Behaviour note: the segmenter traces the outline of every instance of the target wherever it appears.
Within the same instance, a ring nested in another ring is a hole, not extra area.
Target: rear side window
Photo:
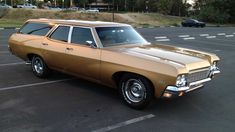
[[[26,34],[30,34],[34,35],[45,36],[52,27],[51,25],[44,23],[35,23],[29,22],[27,23],[23,26],[19,32],[19,33]]]
[[[71,40],[72,43],[79,44],[85,44],[83,45],[87,44],[87,41],[90,41],[94,44],[95,43],[90,29],[89,28],[85,28],[75,27],[73,29]]]
[[[52,34],[50,37],[52,39],[59,40],[60,41],[67,42],[68,40],[68,36],[70,28],[69,26],[59,26]]]

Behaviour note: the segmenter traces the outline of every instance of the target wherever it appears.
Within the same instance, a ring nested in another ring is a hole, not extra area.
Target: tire
[[[142,109],[148,106],[148,105],[151,101],[153,97],[153,88],[149,81],[145,78],[141,76],[133,74],[124,74],[121,79],[119,83],[119,93],[122,99],[122,101],[130,107],[136,109]]]
[[[49,73],[50,73],[50,71],[46,64],[41,57],[37,56],[33,56],[31,64],[31,68],[35,76],[39,77],[40,78],[44,78],[48,77]]]

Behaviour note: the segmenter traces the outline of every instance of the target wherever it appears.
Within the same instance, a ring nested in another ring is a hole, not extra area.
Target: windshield
[[[148,43],[145,39],[136,32],[132,27],[128,26],[124,26],[120,27],[96,27],[96,30],[98,35],[100,39],[102,44],[103,44],[103,47],[114,46],[128,44],[143,44]]]

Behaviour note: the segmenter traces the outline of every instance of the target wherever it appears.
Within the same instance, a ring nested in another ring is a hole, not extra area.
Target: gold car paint
[[[29,35],[16,33],[10,37],[9,43],[9,47],[11,48],[12,53],[17,55],[18,56],[22,59],[26,61],[28,60],[28,54],[34,53],[35,54],[39,54],[37,55],[42,56],[41,51],[41,45],[43,38],[42,36],[33,35]],[[33,42],[33,46],[32,44]]]
[[[37,54],[42,57],[50,68],[54,69],[73,75],[80,77],[106,85],[112,87],[116,87],[116,84],[112,78],[115,73],[120,72],[128,72],[135,73],[141,75],[145,77],[151,81],[154,87],[155,91],[155,96],[160,97],[166,86],[171,85],[175,85],[176,77],[180,74],[188,73],[194,69],[208,67],[214,61],[218,61],[219,59],[216,55],[208,53],[183,48],[179,48],[171,46],[159,45],[152,45],[148,47],[143,46],[142,48],[156,48],[171,52],[176,53],[197,57],[203,60],[195,63],[183,64],[177,62],[177,56],[174,56],[174,60],[167,60],[160,57],[157,57],[141,54],[125,48],[126,47],[130,47],[125,45],[121,46],[124,50],[117,50],[117,47],[113,47],[103,48],[97,35],[95,31],[94,27],[99,26],[109,26],[116,25],[122,26],[127,24],[105,23],[100,23],[96,24],[92,23],[89,24],[70,21],[63,21],[43,19],[34,19],[28,21],[49,23],[54,24],[64,24],[74,26],[74,25],[79,26],[91,27],[93,32],[94,39],[95,39],[98,46],[97,48],[92,48],[88,46],[81,45],[63,42],[51,39],[45,36],[25,35],[16,33],[11,36],[9,40],[9,45],[14,53],[22,59],[26,60],[27,54],[32,53]],[[67,50],[67,48],[71,48],[74,50]],[[49,44],[44,46],[43,43]]]
[[[204,52],[196,50],[190,49],[179,47],[172,46],[164,44],[165,45],[161,44],[156,44],[158,45],[154,45],[154,47],[164,49],[166,49],[170,51],[179,53],[183,54],[197,57],[207,60],[212,64],[214,61],[218,61],[219,59],[217,55],[216,57],[216,55],[212,53]]]
[[[67,65],[65,64],[67,63],[65,51],[66,51],[67,43],[67,42],[60,41],[52,39],[45,37],[44,37],[42,45],[42,56],[44,60],[49,67],[51,67],[63,70],[65,69]]]
[[[86,76],[86,77],[95,79],[96,80],[100,80],[100,61],[101,49],[97,48],[92,48],[89,46],[80,44],[76,44],[70,43],[72,44],[68,44],[67,47],[70,50],[66,50],[66,55],[67,69],[65,69],[66,71],[73,72],[82,76]]]
[[[174,85],[176,80],[176,76],[171,76],[157,72],[159,69],[157,65],[154,64],[157,64],[150,61],[126,55],[119,53],[114,53],[109,51],[103,50],[102,49],[101,68],[101,82],[105,84],[109,84],[111,86],[115,86],[116,84],[113,79],[112,77],[115,73],[120,72],[134,73],[145,77],[150,80],[154,87],[156,97],[160,97],[161,93],[165,88],[168,85]],[[165,69],[170,68],[164,73],[169,73],[170,70],[174,71],[174,68],[165,65]]]

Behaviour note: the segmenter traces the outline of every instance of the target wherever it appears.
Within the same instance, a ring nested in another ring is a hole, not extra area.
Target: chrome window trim
[[[56,23],[51,29],[45,36],[49,38],[50,35],[57,29],[58,25]]]
[[[73,44],[71,41],[74,27],[83,28],[85,28],[90,29],[93,39],[95,42],[96,48],[100,48],[100,47],[97,42],[96,38],[93,31],[92,27],[83,26],[79,26],[75,25],[77,26],[72,26],[72,28],[70,36],[70,44]],[[77,43],[76,45],[78,45]],[[79,45],[81,45],[80,43]],[[75,43],[74,42],[74,44],[75,44]]]
[[[140,45],[151,44],[151,43],[146,40],[133,26],[126,24],[121,24],[119,25],[108,25],[102,26],[104,25],[100,26],[96,26],[92,28],[94,28],[94,32],[96,32],[97,39],[98,39],[100,43],[99,43],[102,47],[103,48],[108,48],[113,46],[110,46],[104,47],[100,39],[98,34],[97,33],[96,28],[100,28],[111,27],[129,27],[133,28],[136,33],[143,39],[147,42]],[[118,46],[120,46],[119,44]]]
[[[72,34],[73,28],[73,26],[70,26],[70,28],[68,36],[68,42],[70,45],[71,41]]]

